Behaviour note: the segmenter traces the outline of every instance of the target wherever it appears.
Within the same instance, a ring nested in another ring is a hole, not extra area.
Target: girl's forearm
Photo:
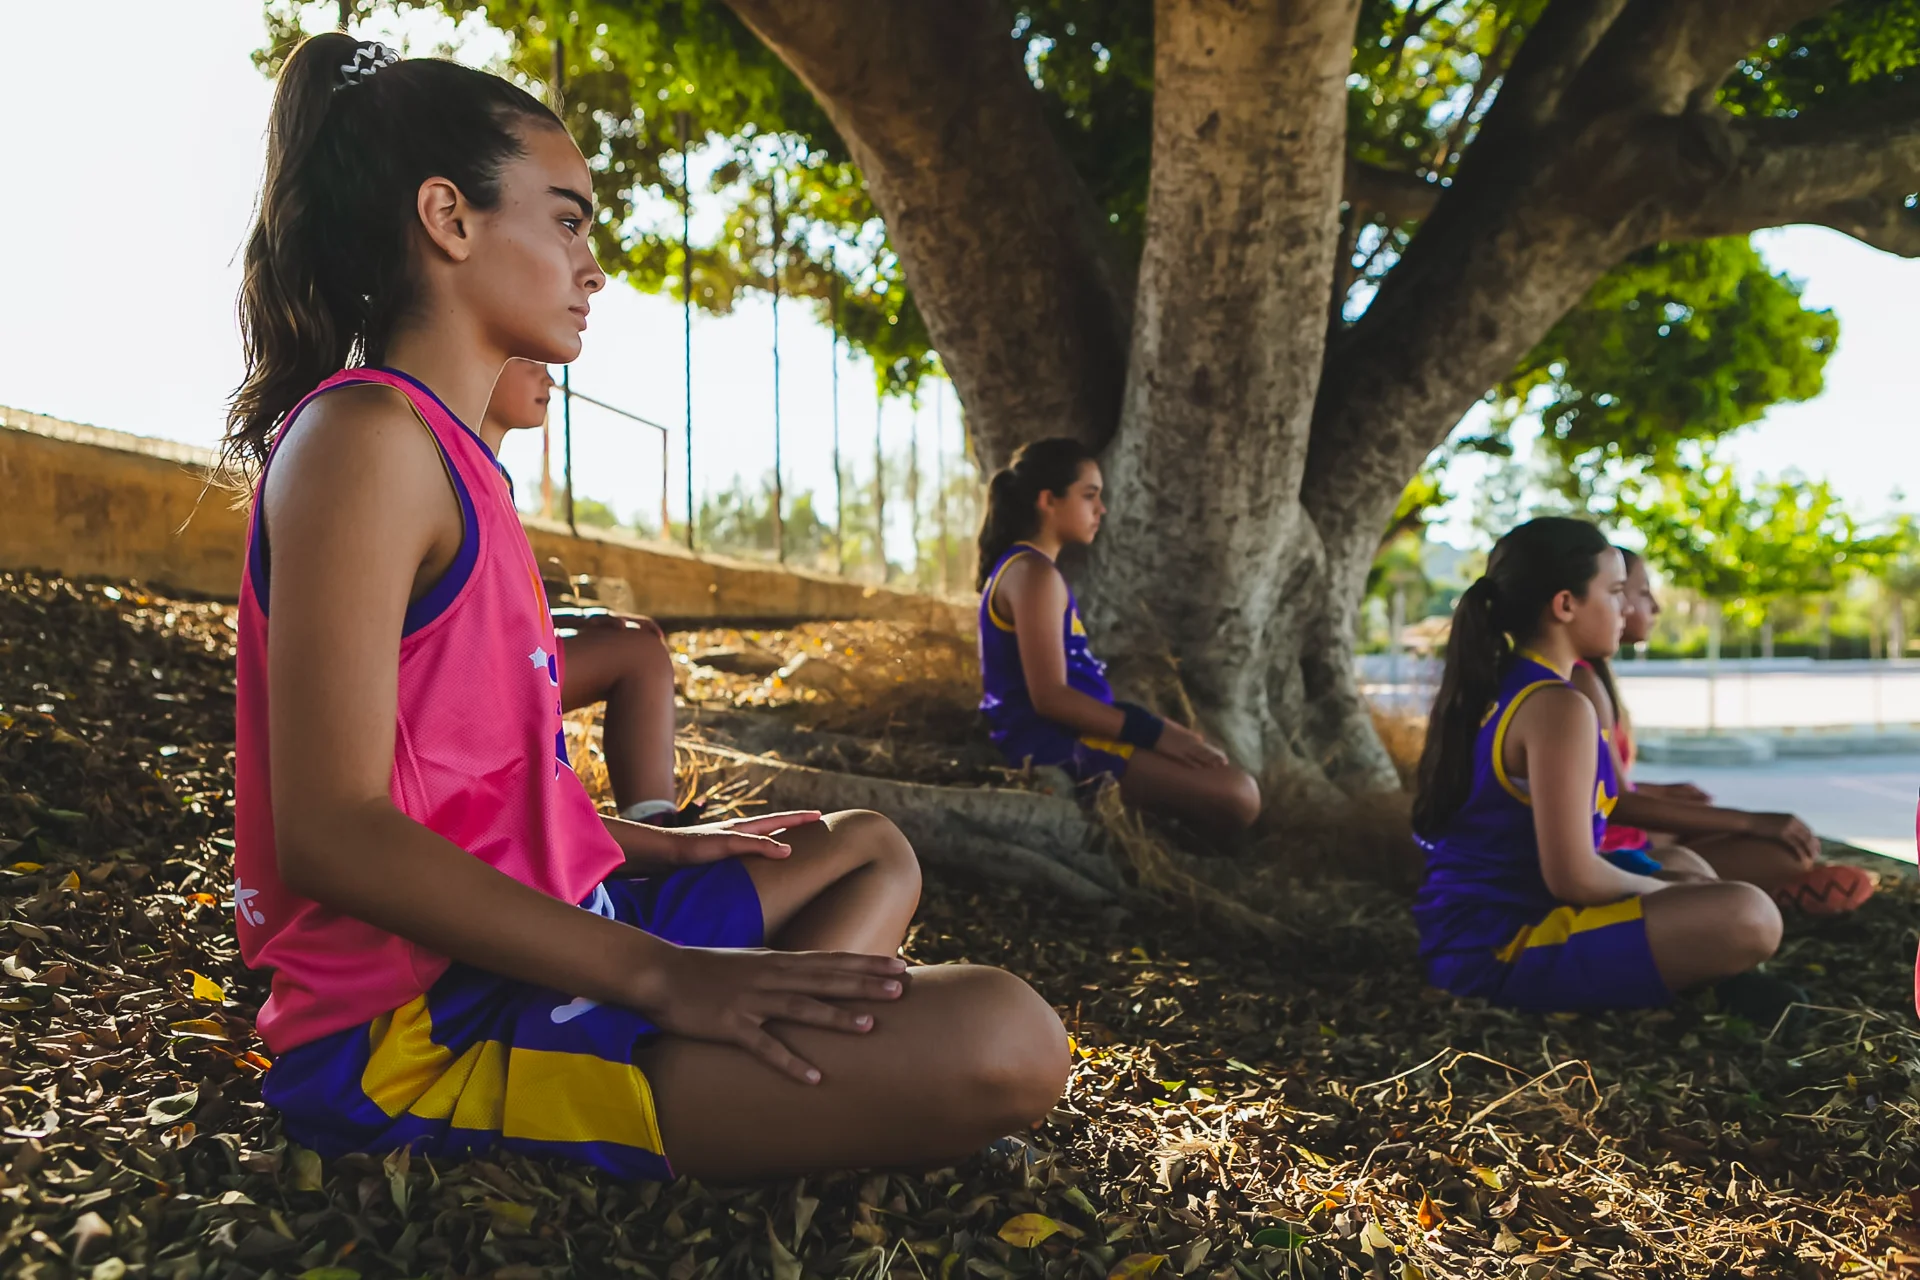
[[[1582,854],[1578,865],[1548,879],[1548,887],[1557,899],[1578,907],[1600,906],[1629,897],[1655,892],[1668,887],[1668,882],[1624,871],[1597,854]]]
[[[1612,814],[1613,820],[1625,825],[1685,835],[1743,833],[1751,829],[1751,816],[1745,812],[1632,791],[1620,795]]]
[[[1118,740],[1125,724],[1125,713],[1115,706],[1063,685],[1045,693],[1032,695],[1036,711],[1046,718],[1088,735]]]
[[[511,978],[606,1003],[633,1006],[649,1002],[674,948],[642,931],[550,897],[502,873],[381,801],[332,816],[311,840],[282,834],[281,872],[295,892],[445,956]]]

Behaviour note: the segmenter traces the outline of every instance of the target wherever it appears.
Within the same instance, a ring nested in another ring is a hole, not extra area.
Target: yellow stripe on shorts
[[[1537,924],[1522,927],[1511,941],[1495,954],[1501,963],[1513,963],[1525,950],[1563,944],[1573,935],[1642,919],[1642,898],[1636,896],[1605,905],[1581,908],[1563,906],[1556,908]]]
[[[1115,756],[1125,760],[1130,760],[1136,748],[1131,744],[1092,736],[1083,736],[1077,740],[1083,746]]]
[[[498,1132],[502,1137],[561,1143],[613,1143],[662,1155],[663,1149],[650,1083],[638,1067],[588,1054],[526,1049],[491,1040],[475,1042],[457,1056],[433,1040],[427,997],[422,996],[370,1024],[370,1055],[360,1081],[362,1091],[391,1118],[407,1113],[429,1120],[449,1120],[454,1128]]]
[[[562,1143],[612,1143],[660,1154],[664,1153],[650,1084],[639,1067],[590,1055],[513,1048],[507,1071],[503,1137]]]

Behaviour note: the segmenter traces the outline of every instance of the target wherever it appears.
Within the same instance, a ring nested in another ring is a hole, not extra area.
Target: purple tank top
[[[1526,699],[1543,688],[1570,684],[1567,677],[1528,651],[1516,654],[1503,677],[1498,696],[1486,712],[1474,748],[1474,777],[1468,798],[1437,838],[1417,838],[1426,858],[1427,873],[1413,910],[1421,929],[1423,953],[1444,946],[1499,945],[1510,939],[1512,927],[1503,923],[1511,913],[1545,913],[1558,904],[1544,881],[1527,782],[1507,774],[1502,753],[1514,715]],[[1592,822],[1594,846],[1597,852],[1620,790],[1604,739],[1598,740]],[[1497,920],[1485,919],[1488,906],[1508,909],[1493,913]],[[1483,923],[1489,936],[1479,937]]]
[[[1034,555],[1053,568],[1053,560],[1031,544],[1017,543],[1001,556],[990,573],[979,604],[979,650],[983,687],[980,709],[986,716],[996,742],[1028,721],[1040,718],[1032,705],[1022,667],[1014,624],[994,607],[994,592],[1006,567],[1017,555]],[[1087,634],[1071,589],[1062,624],[1068,683],[1071,688],[1110,705],[1114,701],[1105,666],[1090,652]]]

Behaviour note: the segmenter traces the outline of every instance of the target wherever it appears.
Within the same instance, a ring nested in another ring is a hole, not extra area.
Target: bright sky
[[[203,0],[183,29],[179,7],[148,0],[91,0],[86,5],[0,0],[0,25],[24,48],[82,50],[86,81],[113,93],[77,90],[71,59],[14,58],[0,88],[0,366],[0,404],[112,428],[211,445],[241,368],[233,314],[238,256],[256,193],[271,86],[247,59],[263,38],[259,0]],[[1774,473],[1790,468],[1830,480],[1861,516],[1887,511],[1895,489],[1920,489],[1920,360],[1914,350],[1920,299],[1920,263],[1899,260],[1822,229],[1797,228],[1764,234],[1758,242],[1771,263],[1805,280],[1809,302],[1838,311],[1843,333],[1819,400],[1776,410],[1732,445],[1743,467]],[[728,318],[695,317],[694,332],[695,482],[702,492],[725,486],[735,474],[762,475],[771,467],[773,386],[769,305],[755,299]],[[596,301],[585,352],[573,371],[576,389],[673,426],[671,499],[676,519],[684,508],[682,331],[678,304],[615,283]],[[830,335],[788,305],[781,322],[783,440],[790,492],[814,488],[831,507]],[[659,510],[658,436],[576,402],[575,464],[581,493],[607,500],[622,513]],[[839,403],[844,446],[852,466],[870,475],[876,407],[870,366],[842,360]],[[904,450],[915,415],[903,401],[883,410],[889,451]],[[538,475],[537,443],[525,432],[506,452],[516,475]],[[945,449],[959,450],[958,406],[942,384]],[[423,51],[450,34],[446,26],[411,19],[409,33]],[[923,460],[934,449],[936,410],[930,397],[918,416]],[[485,32],[468,36],[478,58],[494,49]]]
[[[112,95],[77,92],[70,65],[53,58],[17,58],[0,83],[0,345],[0,404],[91,424],[212,446],[224,427],[225,402],[242,373],[234,311],[240,255],[256,195],[272,86],[248,60],[264,33],[259,0],[204,0],[184,35],[179,7],[142,0],[102,0],[51,6],[0,0],[0,27],[35,48],[83,49],[88,83],[117,87]],[[705,493],[769,473],[773,456],[772,315],[766,300],[752,294],[734,314],[720,319],[695,311],[693,337],[696,487]],[[676,520],[685,513],[683,321],[680,305],[614,281],[594,302],[584,353],[571,372],[575,389],[672,427],[670,503]],[[831,511],[832,374],[830,333],[789,302],[780,316],[782,439],[788,494],[813,488]],[[577,401],[574,407],[576,492],[658,519],[660,478],[659,435]],[[842,440],[851,482],[871,475],[877,406],[872,366],[843,356],[839,373]],[[917,430],[929,495],[936,437],[944,439],[950,467],[962,466],[959,408],[949,385],[938,381],[923,392]],[[885,404],[882,425],[889,454],[904,453],[916,422],[912,405],[896,398]],[[511,436],[502,456],[517,476],[533,482],[539,474],[538,432]],[[421,53],[452,34],[448,23],[413,20],[406,25]],[[897,559],[907,545],[906,515],[893,504],[889,535]],[[482,27],[471,46],[482,60],[498,47]],[[560,465],[557,399],[553,418],[556,482]]]

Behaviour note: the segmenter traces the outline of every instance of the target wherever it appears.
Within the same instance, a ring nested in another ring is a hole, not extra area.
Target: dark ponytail
[[[394,327],[413,303],[410,263],[417,191],[431,177],[447,178],[478,208],[493,208],[500,197],[498,177],[503,164],[523,151],[518,128],[528,122],[560,129],[559,119],[533,96],[497,77],[439,59],[398,60],[385,47],[336,33],[313,36],[292,53],[279,76],[270,119],[266,164],[254,227],[246,244],[239,312],[246,376],[232,398],[221,461],[227,477],[241,482],[264,462],[275,430],[297,402],[329,375],[354,362],[381,364]]]
[[[1547,605],[1563,590],[1582,597],[1599,570],[1599,557],[1611,548],[1605,536],[1589,522],[1565,517],[1542,517],[1513,528],[1492,548],[1486,572],[1459,598],[1453,617],[1442,678],[1430,718],[1416,780],[1413,825],[1416,834],[1435,839],[1464,804],[1472,788],[1475,741],[1516,646],[1534,638]]]
[[[986,507],[978,540],[977,590],[984,588],[995,564],[1015,543],[1034,536],[1038,529],[1039,517],[1036,505],[1042,490],[1062,497],[1079,478],[1085,464],[1096,460],[1093,451],[1076,438],[1056,437],[1026,443],[1015,452],[1008,466],[996,472],[989,483]]]

